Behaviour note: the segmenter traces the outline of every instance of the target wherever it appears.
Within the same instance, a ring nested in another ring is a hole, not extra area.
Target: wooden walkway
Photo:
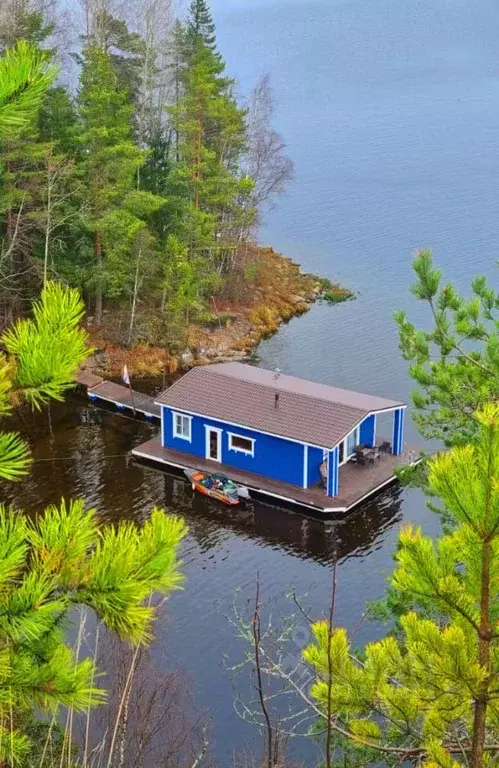
[[[211,472],[215,470],[224,472],[234,481],[265,497],[270,497],[278,501],[304,506],[321,514],[346,514],[363,501],[396,481],[395,468],[403,466],[414,461],[418,453],[416,449],[410,450],[408,446],[401,456],[386,455],[372,466],[356,466],[350,462],[340,467],[339,482],[340,495],[336,497],[327,497],[324,488],[318,485],[305,489],[221,464],[161,447],[160,437],[156,437],[132,450],[132,455],[137,459],[181,469],[188,468]]]
[[[160,421],[161,413],[160,406],[155,403],[153,397],[133,390],[133,403],[132,400],[132,395],[128,387],[108,381],[104,381],[88,389],[88,398],[94,401],[99,400],[113,405],[120,410],[127,410],[133,414],[133,411],[153,420]]]
[[[76,380],[79,385],[85,388],[89,389],[103,382],[103,378],[95,374],[85,370],[79,369],[76,375]]]

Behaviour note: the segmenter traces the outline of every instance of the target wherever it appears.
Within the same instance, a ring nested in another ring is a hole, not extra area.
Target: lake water
[[[286,139],[296,167],[295,178],[277,210],[268,215],[261,238],[305,266],[359,290],[357,301],[336,307],[316,306],[308,315],[294,320],[258,349],[262,365],[321,381],[403,399],[407,398],[410,384],[397,349],[397,336],[391,316],[394,308],[408,308],[412,317],[424,323],[424,316],[409,295],[411,253],[415,248],[431,246],[442,268],[464,290],[474,275],[482,271],[496,280],[495,263],[499,238],[499,48],[497,44],[499,5],[492,0],[376,0],[376,4],[365,0],[212,0],[220,48],[245,92],[265,71],[271,73],[277,104],[276,123]],[[172,597],[157,627],[158,641],[166,647],[167,663],[185,670],[198,707],[211,715],[211,751],[223,767],[230,764],[233,753],[254,739],[254,731],[234,713],[231,678],[221,662],[224,653],[237,660],[243,648],[223,614],[252,594],[258,570],[265,596],[280,594],[292,585],[298,593],[308,593],[307,604],[316,616],[328,605],[333,547],[339,548],[337,621],[351,628],[358,626],[367,600],[382,597],[401,521],[413,520],[434,534],[439,527],[418,493],[395,490],[365,508],[339,529],[263,506],[250,513],[234,513],[196,497],[179,480],[124,463],[123,455],[153,432],[151,426],[99,411],[82,402],[53,408],[54,438],[41,428],[34,439],[35,462],[33,476],[16,489],[16,502],[34,510],[62,496],[82,495],[110,518],[143,517],[155,502],[184,514],[191,529],[183,549],[185,589]],[[297,741],[292,751],[314,766],[317,754],[313,744]],[[381,629],[363,621],[355,633],[358,645],[377,635]],[[408,437],[416,437],[409,424]]]

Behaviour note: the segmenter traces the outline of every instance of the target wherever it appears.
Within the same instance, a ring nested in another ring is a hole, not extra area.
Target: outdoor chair
[[[378,449],[381,454],[391,454],[392,450],[391,448],[391,444],[389,441],[385,441],[383,442],[382,442]]]
[[[357,446],[354,450],[354,460],[357,465],[361,465],[365,466],[366,462],[365,447],[363,446]]]

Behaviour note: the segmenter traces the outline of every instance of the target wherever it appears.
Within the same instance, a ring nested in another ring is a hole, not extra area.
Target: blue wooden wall
[[[376,417],[374,413],[365,419],[360,425],[360,435],[359,442],[364,445],[371,446],[375,446],[375,433]]]
[[[326,452],[321,449],[308,446],[308,464],[307,483],[308,487],[316,485],[321,481],[320,466],[324,460]]]
[[[264,434],[242,427],[233,426],[205,417],[193,416],[191,426],[191,441],[173,437],[173,418],[171,408],[162,406],[162,445],[173,450],[186,453],[202,458],[206,458],[206,425],[221,430],[221,458],[222,464],[302,487],[304,479],[304,445],[274,436]],[[326,452],[322,449],[308,446],[307,486],[310,487],[320,482],[320,467]],[[339,451],[337,447],[329,452],[329,468],[327,488],[328,495],[335,496],[339,494]],[[229,432],[254,439],[254,456],[229,449]],[[360,426],[360,442],[369,445],[374,445],[376,419],[374,415],[366,418]],[[393,448],[394,452],[401,452],[403,443],[403,409],[395,411]],[[213,462],[214,469],[218,462]]]
[[[173,437],[173,419],[171,409],[162,407],[162,445],[173,450],[187,453],[204,459],[206,455],[206,434],[205,425],[222,430],[221,438],[222,444],[222,463],[235,468],[262,475],[273,479],[303,487],[304,463],[304,449],[303,444],[289,441],[283,438],[267,435],[242,427],[235,427],[204,417],[192,416],[191,441]],[[254,457],[229,449],[229,432],[254,439]],[[218,462],[213,462],[214,471]]]

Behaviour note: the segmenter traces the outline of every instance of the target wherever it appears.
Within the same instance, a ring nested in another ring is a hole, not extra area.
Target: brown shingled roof
[[[193,368],[156,399],[158,403],[180,410],[191,412],[261,431],[326,448],[333,448],[364,418],[370,413],[404,406],[400,402],[340,389],[239,363],[224,363],[210,366]],[[275,392],[279,393],[278,407],[275,407]]]

